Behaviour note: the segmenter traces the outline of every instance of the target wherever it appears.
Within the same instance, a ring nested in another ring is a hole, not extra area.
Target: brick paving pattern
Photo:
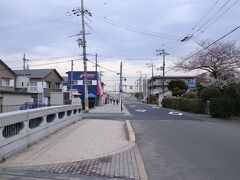
[[[52,173],[62,174],[79,175],[94,176],[110,178],[118,178],[123,179],[138,180],[140,179],[138,170],[137,165],[134,147],[130,149],[113,155],[106,156],[94,159],[91,159],[74,162],[54,164],[44,165],[32,166],[28,166],[24,167],[24,170],[29,171],[45,172]]]

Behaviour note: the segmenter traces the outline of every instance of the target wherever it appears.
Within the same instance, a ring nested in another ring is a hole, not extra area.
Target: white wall
[[[22,95],[8,94],[4,94],[3,97],[3,105],[21,105],[25,103],[26,102],[30,102],[32,101],[31,96],[32,95]]]
[[[17,76],[16,81],[16,88],[27,88],[27,87],[29,83],[29,77],[27,76]],[[23,87],[22,85],[23,82]]]
[[[41,82],[37,82],[37,91],[39,92],[43,92],[43,88],[46,88],[46,83]]]

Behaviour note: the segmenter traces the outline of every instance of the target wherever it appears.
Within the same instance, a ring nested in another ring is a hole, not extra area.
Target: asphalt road
[[[240,180],[240,122],[212,121],[207,120],[202,117],[202,120],[193,116],[189,116],[184,113],[181,115],[175,115],[169,114],[169,110],[153,108],[154,107],[141,103],[129,102],[125,105],[132,115],[133,114],[131,122],[135,132],[137,141],[145,166],[148,175],[150,180]]]

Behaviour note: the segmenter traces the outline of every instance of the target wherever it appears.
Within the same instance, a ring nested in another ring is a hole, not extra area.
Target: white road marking
[[[160,107],[153,106],[152,108],[154,109],[158,109]]]
[[[167,114],[173,115],[182,116],[184,114],[177,112],[170,112]]]
[[[147,110],[139,109],[135,111],[139,112],[145,112]]]
[[[135,105],[131,105],[128,107],[134,108],[137,106]]]

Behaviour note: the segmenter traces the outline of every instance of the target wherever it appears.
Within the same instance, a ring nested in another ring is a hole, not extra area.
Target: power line
[[[217,0],[208,10],[199,20],[194,26],[191,30],[191,31],[187,33],[187,37],[186,35],[185,38],[181,40],[182,42],[188,40],[192,38],[195,33],[199,32],[199,34],[197,34],[197,36],[205,31],[218,20],[229,10],[236,4],[238,0],[237,0],[226,10],[213,22],[207,27],[204,31],[200,32],[202,28],[206,26],[217,14],[221,12],[221,11],[227,4],[231,2],[231,0],[227,0],[211,17],[201,26],[196,31],[189,35],[189,33],[195,29],[203,20],[206,16],[207,17],[210,13],[216,6],[219,2],[219,0]],[[166,49],[169,50],[177,47],[178,46],[173,46],[179,42],[178,40],[168,46]]]
[[[52,60],[66,59],[69,58],[67,59],[71,58],[76,58],[80,56],[81,56],[83,55],[80,55],[76,56],[60,56],[45,58],[32,58],[28,60],[31,61],[37,61]],[[8,60],[10,61],[5,61],[6,63],[11,62],[19,62],[19,60]]]
[[[46,63],[42,64],[36,64],[30,65],[30,67],[39,66],[45,66],[48,65],[46,66],[54,64],[59,64],[67,62],[75,61],[84,60],[82,59],[73,59],[69,60],[61,61]]]
[[[97,63],[90,60],[88,60],[89,62],[93,64],[106,70],[110,72],[118,74],[117,73],[119,72],[117,72],[105,67],[98,64]]]
[[[111,15],[115,14],[121,10],[126,8],[132,5],[138,1],[140,0],[133,0],[131,1],[127,4],[123,5],[125,6],[120,7],[107,15],[106,17],[105,15],[105,18],[109,17]]]
[[[112,0],[106,0],[108,1],[103,1],[105,2],[101,3],[98,5],[92,8],[95,9],[96,9],[106,5],[110,3],[108,2],[114,1]]]
[[[4,26],[0,27],[0,32],[3,32],[17,29],[22,28],[26,28],[30,26],[33,26],[45,23],[52,22],[57,22],[66,20],[71,18],[73,17],[69,17],[61,18],[66,15],[53,16],[55,15],[51,16],[47,16],[49,17],[40,18],[35,20],[28,21],[21,23],[20,23],[13,25]]]
[[[129,49],[128,50],[125,46],[121,47],[120,47],[119,43],[120,44],[117,40],[116,42],[113,38],[109,38],[103,34],[105,34],[106,33],[101,33],[100,31],[100,34],[97,30],[96,32],[96,28],[92,30],[96,33],[94,33],[95,36],[97,32],[97,35],[101,37],[104,41],[113,42],[112,44],[111,42],[111,46],[112,46],[117,49],[119,50],[123,48],[125,51],[123,52],[128,52],[130,55],[131,53],[129,53]],[[98,31],[100,29],[102,32],[103,30],[102,29],[98,27]]]
[[[201,21],[212,11],[219,1],[220,0],[217,0],[208,10],[204,15],[200,17],[196,24],[191,29],[187,34],[185,37],[185,38],[189,38],[189,39],[193,36],[191,34],[191,37],[188,35],[188,34],[198,26],[198,23],[199,25]],[[177,47],[177,46],[176,44],[182,41],[180,40],[176,40],[175,42],[171,44],[166,47],[167,50],[170,50]]]
[[[219,1],[220,0],[215,1],[214,3],[207,11],[197,22],[191,30],[194,30],[198,25],[199,24],[200,24],[205,17],[207,17],[210,12],[215,8]]]
[[[240,28],[240,25],[238,26],[224,35],[218,39],[211,43],[207,46],[200,50],[195,53],[182,61],[181,64],[182,64],[188,60],[195,56],[199,53],[209,48],[210,47],[223,39],[234,32]],[[171,70],[166,71],[166,73],[176,68],[174,67],[170,69]]]
[[[208,29],[214,24],[223,16],[235,5],[236,5],[239,0],[235,0],[237,1],[233,1],[235,2],[219,16],[211,23],[203,30],[196,35],[194,36],[196,37],[203,33]]]
[[[159,33],[156,33],[144,30],[140,30],[140,29],[135,27],[123,24],[116,21],[104,18],[100,17],[102,18],[96,18],[108,24],[119,27],[125,30],[134,32],[150,36],[155,37],[161,38],[164,39],[172,40],[176,40],[177,38],[170,35],[159,35]]]
[[[227,0],[213,15],[201,26],[199,26],[201,27],[197,29],[193,34],[197,33],[197,32],[201,31],[201,29],[207,25],[222,9],[224,9],[227,4],[231,2],[231,0]]]

